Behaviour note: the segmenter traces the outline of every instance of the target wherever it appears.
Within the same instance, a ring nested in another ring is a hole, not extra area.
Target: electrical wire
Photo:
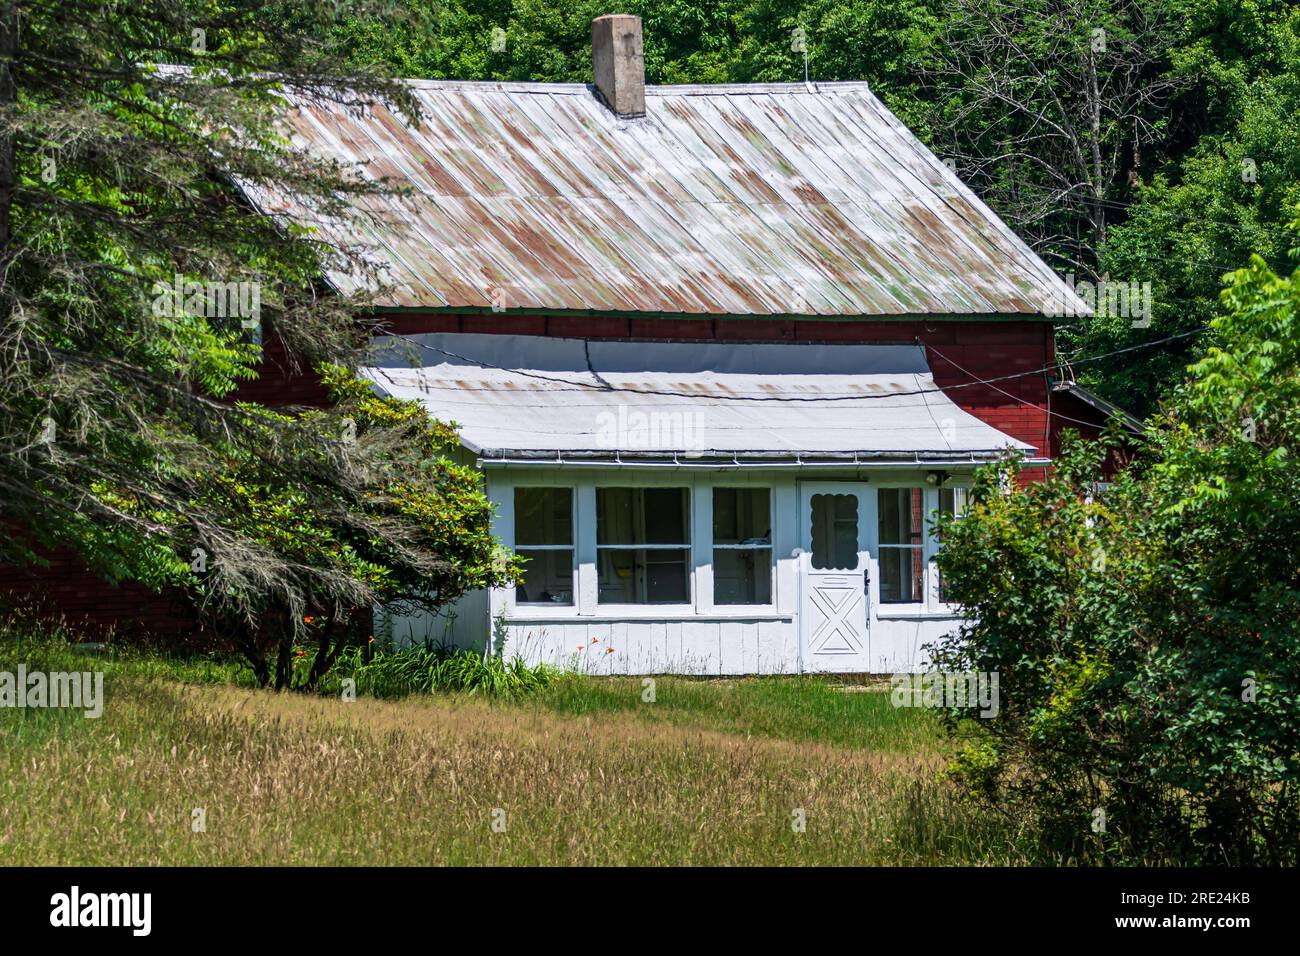
[[[869,395],[828,396],[712,395],[710,399],[750,402],[810,403],[888,399],[948,392],[969,387],[988,386],[1020,402],[1042,410],[1038,407],[996,387],[996,383],[1051,372],[1063,366],[1059,362],[1036,369],[983,379],[973,375],[931,345],[926,345],[928,349],[969,377],[971,381],[942,387],[924,388]],[[609,384],[601,384],[546,375],[521,369],[515,369],[476,359],[420,341],[399,333],[385,333],[384,337],[400,339],[413,346],[473,365],[540,381],[607,393],[616,392],[674,398],[696,398],[700,396],[678,391]],[[1209,326],[1201,326],[1195,329],[1099,354],[1070,359],[1070,366],[1085,364],[1182,339],[1205,332]]]

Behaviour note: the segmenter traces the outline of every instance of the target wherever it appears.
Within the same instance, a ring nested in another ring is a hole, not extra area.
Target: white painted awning
[[[457,423],[465,446],[483,459],[568,462],[669,460],[684,463],[713,461],[954,463],[987,460],[1009,449],[1034,450],[965,412],[936,387],[920,345],[750,344],[707,342],[638,342],[448,333],[376,339],[370,366],[362,371],[382,393],[422,402],[436,419]]]

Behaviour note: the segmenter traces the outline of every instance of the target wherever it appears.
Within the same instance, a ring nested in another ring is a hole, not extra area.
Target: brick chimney
[[[592,21],[592,62],[595,85],[611,110],[620,118],[645,116],[645,90],[642,25],[639,17],[625,14],[600,16]]]

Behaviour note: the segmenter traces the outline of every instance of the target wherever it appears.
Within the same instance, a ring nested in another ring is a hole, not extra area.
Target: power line
[[[1048,394],[1048,404],[1046,408],[1014,395],[991,383],[995,380],[985,380],[981,383],[988,385],[996,391],[1016,402],[1046,413],[1049,416],[1073,423],[1082,425],[1092,428],[1096,428],[1096,423],[1073,418],[1051,410],[1050,405],[1050,390]],[[932,349],[940,357],[951,364],[964,374],[974,378],[974,375],[936,349]],[[1045,442],[1049,439],[1045,435]]]
[[[945,356],[932,346],[926,346],[973,381],[943,387],[924,388],[881,394],[832,396],[712,395],[711,399],[729,401],[790,403],[808,403],[888,399],[948,392],[959,389],[980,386],[994,386],[999,382],[1048,373],[1062,366],[1060,362],[1033,370],[980,379]],[[546,375],[521,369],[515,369],[476,359],[396,333],[385,333],[385,337],[397,338],[409,344],[462,362],[535,380],[607,393],[616,392],[674,398],[695,398],[699,396],[679,391],[595,383]],[[1201,326],[1196,329],[1094,355],[1070,360],[1070,365],[1082,365],[1127,353],[1164,344],[1204,332],[1209,326]],[[995,389],[1018,401],[1024,401],[1000,389]]]
[[[1080,203],[1088,205],[1102,205],[1112,209],[1127,210],[1143,207],[1151,209],[1153,213],[1188,222],[1217,225],[1229,228],[1243,230],[1257,230],[1285,236],[1293,235],[1291,230],[1283,226],[1252,225],[1208,218],[1184,215],[1157,208],[1138,202],[1131,203],[1105,198],[1095,198],[1085,194],[1077,197]],[[1044,185],[1029,183],[1017,185],[1016,190],[1037,191],[1041,194],[1057,194],[1054,198],[1061,199],[1071,193],[1076,193],[1086,187],[1076,184],[1064,189],[1060,189]],[[970,154],[948,153],[947,155],[969,160],[977,160],[980,158]]]

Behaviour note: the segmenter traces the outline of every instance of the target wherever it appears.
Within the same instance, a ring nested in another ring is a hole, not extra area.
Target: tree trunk
[[[1092,49],[1088,48],[1085,58],[1085,73],[1087,81],[1087,105],[1089,116],[1090,159],[1092,164],[1091,187],[1093,202],[1092,222],[1095,243],[1098,248],[1103,244],[1106,236],[1106,218],[1104,204],[1106,181],[1102,151],[1101,113],[1102,109],[1101,95],[1098,82],[1096,59]]]

